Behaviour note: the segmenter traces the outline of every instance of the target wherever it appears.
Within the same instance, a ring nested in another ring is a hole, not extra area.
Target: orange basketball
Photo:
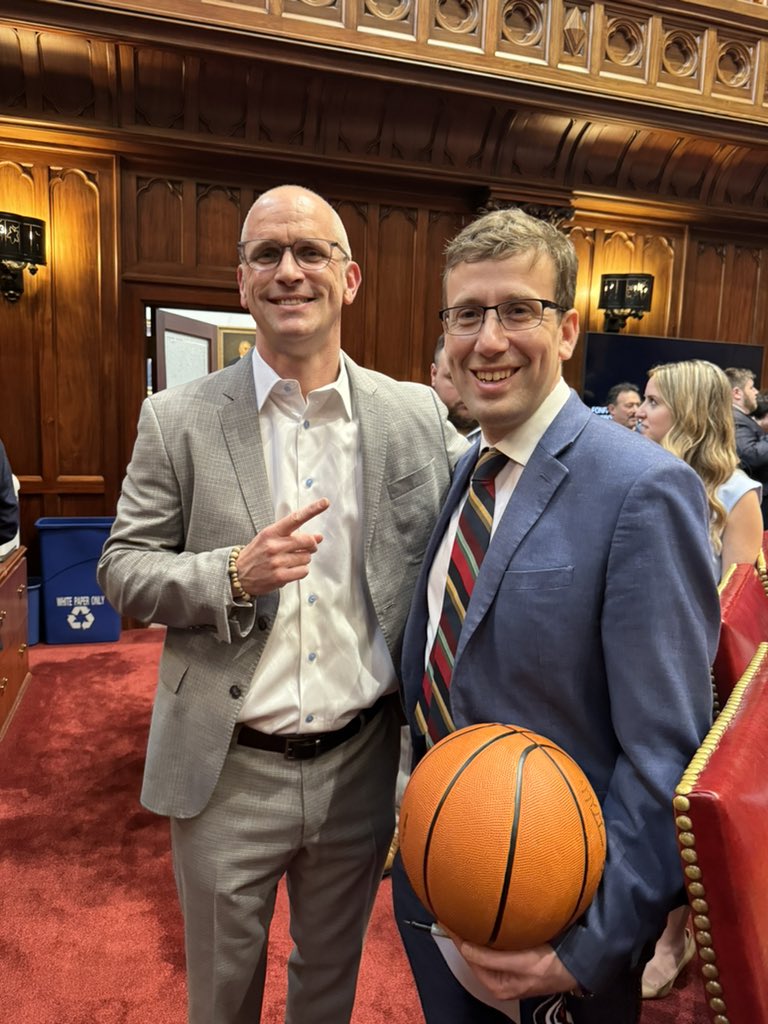
[[[579,918],[590,902],[599,883],[605,860],[605,829],[599,802],[582,770],[559,746],[542,736],[513,725],[480,724],[458,730],[435,745],[416,767],[404,794],[399,817],[400,847],[405,871],[419,899],[439,921],[467,941],[504,950],[526,949],[551,940]]]

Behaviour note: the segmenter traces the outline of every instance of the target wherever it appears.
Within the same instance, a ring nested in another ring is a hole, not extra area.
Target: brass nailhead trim
[[[696,838],[690,811],[690,795],[739,709],[748,688],[768,653],[768,643],[761,643],[746,670],[735,686],[725,706],[686,769],[675,791],[673,806],[676,813],[676,823],[690,904],[694,912],[695,938],[702,963],[701,970],[709,1000],[709,1006],[715,1015],[712,1024],[730,1024],[716,964],[717,957],[712,939],[709,911],[701,868],[697,865]],[[718,588],[721,594],[736,567],[731,565]],[[768,567],[761,577],[768,596]]]

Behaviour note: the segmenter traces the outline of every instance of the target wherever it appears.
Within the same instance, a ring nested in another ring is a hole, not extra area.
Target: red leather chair
[[[736,564],[731,566],[720,584],[721,616],[721,631],[719,644],[713,667],[713,684],[715,692],[715,705],[717,712],[721,708],[752,659],[759,644],[768,640],[768,597],[757,571],[752,565]]]
[[[762,644],[682,778],[674,799],[678,837],[708,1006],[713,1024],[766,1024],[768,1020],[768,873],[766,867],[768,835],[768,643]]]

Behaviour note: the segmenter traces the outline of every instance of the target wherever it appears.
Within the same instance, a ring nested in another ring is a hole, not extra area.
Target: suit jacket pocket
[[[500,585],[500,589],[515,590],[550,590],[568,587],[572,584],[573,576],[573,565],[534,570],[510,570],[505,572]]]
[[[173,693],[177,693],[189,666],[188,660],[182,657],[176,652],[166,646],[162,655],[159,668],[159,675],[161,686]]]
[[[434,459],[430,459],[428,463],[408,474],[395,480],[387,482],[387,488],[390,500],[395,501],[424,484],[435,481]]]

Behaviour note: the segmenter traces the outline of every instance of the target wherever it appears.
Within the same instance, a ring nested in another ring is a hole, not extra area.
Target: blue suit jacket
[[[556,741],[583,767],[603,806],[608,842],[606,869],[598,893],[583,919],[554,942],[560,958],[582,984],[592,991],[634,959],[659,932],[683,885],[671,804],[674,788],[711,722],[710,668],[719,632],[719,603],[711,565],[706,503],[700,479],[688,466],[645,438],[593,415],[573,393],[536,448],[519,481],[483,562],[460,638],[451,686],[451,706],[457,727],[493,720],[525,726]],[[404,637],[403,677],[406,709],[411,721],[424,670],[428,571],[451,514],[466,489],[477,445],[461,460],[425,556]],[[424,753],[423,737],[414,740],[416,759]]]

